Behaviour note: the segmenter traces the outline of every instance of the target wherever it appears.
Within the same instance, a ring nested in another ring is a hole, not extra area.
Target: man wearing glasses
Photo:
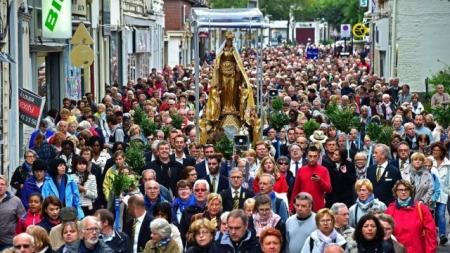
[[[16,235],[13,240],[13,246],[15,250],[13,251],[16,253],[33,253],[35,252],[34,243],[34,238],[30,235],[26,233],[22,233],[17,235]]]
[[[244,179],[242,172],[237,166],[230,171],[230,175],[229,179],[231,188],[226,189],[221,192],[223,207],[223,211],[230,211],[234,209],[243,209],[243,204],[247,198],[251,198],[255,195],[251,190],[243,188],[242,186]]]
[[[82,232],[81,236],[82,238],[80,242],[79,251],[77,251],[81,253],[102,252],[102,253],[113,252],[100,237],[100,233],[101,229],[100,222],[98,218],[94,216],[86,216],[82,222]]]
[[[182,214],[180,222],[180,232],[184,245],[186,241],[186,235],[188,231],[189,227],[191,223],[191,219],[193,215],[204,212],[206,209],[206,205],[208,194],[210,193],[209,184],[205,179],[200,179],[195,182],[193,188],[195,199],[195,203],[191,206],[185,208]]]

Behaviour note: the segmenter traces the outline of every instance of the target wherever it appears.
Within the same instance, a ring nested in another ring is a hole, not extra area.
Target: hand
[[[341,172],[345,174],[347,171],[347,169],[345,165],[340,167]]]
[[[312,178],[311,176],[312,181],[316,182],[320,181],[320,176],[319,176],[315,174],[313,174]]]
[[[83,187],[83,186],[79,184],[78,186],[80,194],[81,193],[85,193],[86,191],[85,187]]]

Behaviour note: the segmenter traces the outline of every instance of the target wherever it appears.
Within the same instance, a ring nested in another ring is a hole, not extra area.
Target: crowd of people
[[[448,241],[446,215],[450,190],[449,135],[425,109],[418,94],[410,93],[409,84],[401,84],[398,78],[386,79],[371,73],[367,52],[362,51],[344,58],[336,56],[330,46],[319,46],[319,59],[307,59],[305,45],[266,48],[263,55],[262,109],[266,110],[274,96],[283,100],[282,112],[289,116],[289,123],[279,130],[263,119],[263,137],[247,150],[234,154],[231,162],[218,152],[213,143],[201,144],[197,141],[193,66],[166,66],[160,71],[153,69],[148,76],[129,81],[124,85],[114,84],[107,88],[106,94],[98,103],[89,92],[79,101],[64,98],[62,107],[50,109],[30,138],[23,164],[14,171],[11,180],[0,175],[0,251],[5,252],[160,252],[171,253],[192,252],[279,252],[294,253],[381,252],[385,253],[416,252],[432,253]],[[341,108],[353,108],[362,126],[347,133],[338,131],[323,111],[332,103]],[[204,62],[200,75],[199,111],[201,117],[207,101],[214,60]],[[391,143],[377,143],[365,133],[370,122],[392,125],[394,130]],[[145,166],[141,172],[133,168],[126,151],[134,141],[145,147]],[[249,79],[256,91],[256,53],[251,49],[242,49],[241,56]],[[128,175],[140,181],[116,197],[115,179],[120,175]],[[135,123],[134,113],[138,110],[143,111],[147,119],[158,128],[147,136],[142,126]],[[440,84],[431,100],[432,106],[446,106],[450,98]],[[321,126],[308,137],[303,126],[311,118]],[[182,117],[181,127],[174,126],[174,114]],[[118,211],[117,198],[121,201]]]

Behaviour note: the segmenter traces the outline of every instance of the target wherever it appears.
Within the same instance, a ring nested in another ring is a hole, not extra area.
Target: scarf
[[[184,209],[190,206],[194,205],[195,201],[195,198],[193,194],[191,194],[186,200],[182,200],[182,199],[178,197],[173,200],[173,205],[172,205],[174,210],[182,212],[184,211]]]
[[[328,244],[335,243],[337,238],[337,233],[335,229],[333,229],[333,230],[329,236],[324,235],[318,228],[317,230],[317,234],[320,244],[320,251],[318,252],[323,252],[325,248]]]
[[[357,180],[358,179],[365,179],[366,177],[366,168],[365,166],[361,168],[355,167],[356,171]]]
[[[166,246],[171,240],[171,238],[164,238],[166,239],[162,239],[154,246],[157,248]]]
[[[357,203],[358,207],[364,211],[367,211],[372,205],[375,199],[373,194],[372,194],[364,201],[362,201],[358,198],[356,201],[356,205]]]
[[[411,197],[409,197],[405,200],[402,200],[398,198],[397,197],[396,204],[397,208],[404,208],[410,206],[412,206],[413,202]]]
[[[254,226],[254,227],[256,231],[256,235],[259,236],[263,229],[267,227],[270,227],[275,228],[275,227],[280,220],[282,218],[277,214],[275,214],[271,209],[270,214],[266,219],[265,219],[261,217],[259,213],[257,213],[253,214]]]
[[[26,161],[22,164],[22,168],[27,172],[27,175],[32,175],[32,165],[26,162]]]

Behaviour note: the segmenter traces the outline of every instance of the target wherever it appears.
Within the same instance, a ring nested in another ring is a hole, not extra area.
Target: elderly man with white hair
[[[35,244],[33,236],[27,233],[20,233],[13,238],[13,242],[14,252],[17,253],[34,253],[35,251]]]
[[[82,221],[81,241],[80,242],[79,251],[77,252],[84,253],[111,253],[114,251],[100,238],[101,224],[98,218],[94,216],[86,216]]]

